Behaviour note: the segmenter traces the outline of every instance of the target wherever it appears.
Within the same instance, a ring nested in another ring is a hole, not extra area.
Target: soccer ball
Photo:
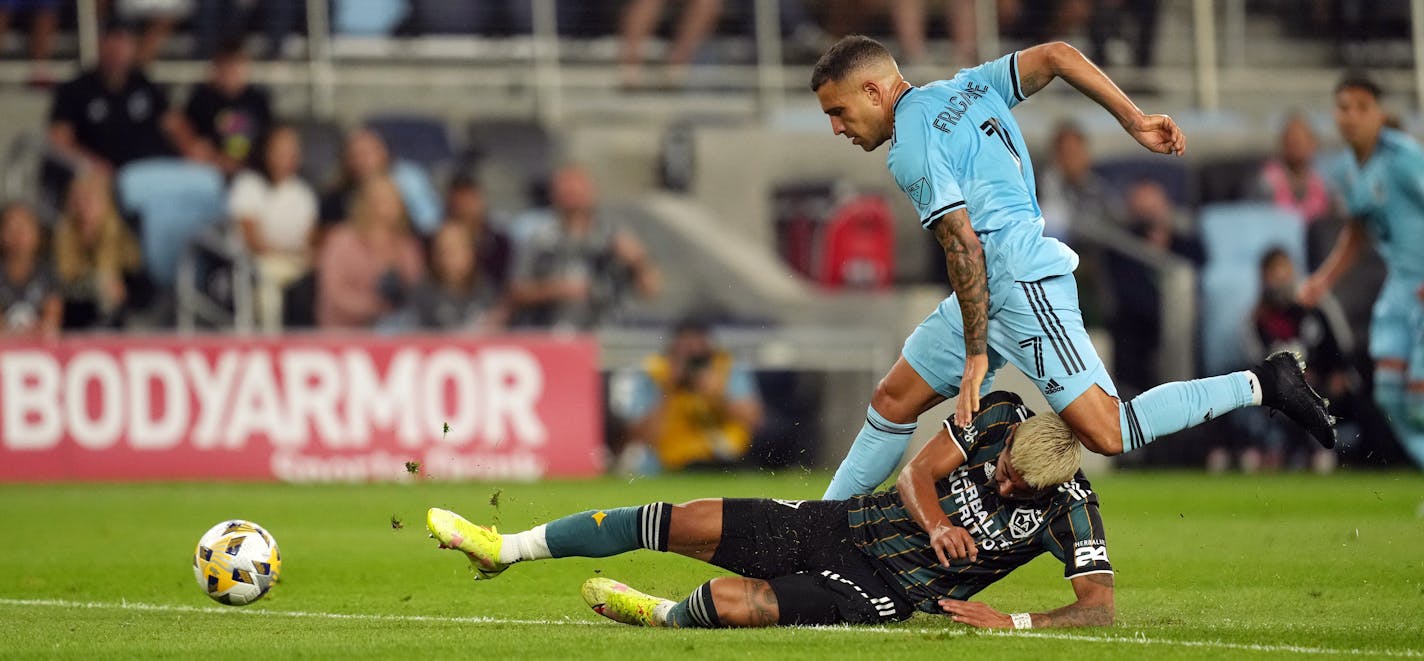
[[[211,598],[226,605],[245,605],[256,601],[266,594],[279,578],[281,565],[280,553],[274,538],[262,527],[252,522],[243,520],[228,520],[212,526],[200,539],[194,553],[193,567],[195,577],[201,589]]]

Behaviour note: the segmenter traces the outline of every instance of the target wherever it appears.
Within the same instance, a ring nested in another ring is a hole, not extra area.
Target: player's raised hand
[[[966,360],[960,388],[955,416],[955,423],[962,428],[967,427],[971,424],[980,407],[979,394],[982,383],[987,374],[988,362],[986,354],[969,355]]]
[[[956,526],[941,524],[930,535],[931,545],[942,566],[949,567],[951,559],[957,560],[967,558],[972,562],[977,560],[977,547],[972,536],[967,530]]]
[[[952,620],[972,626],[982,628],[1014,628],[1013,620],[1010,615],[1000,612],[984,603],[949,599],[942,599],[937,602],[945,613],[950,615]]]
[[[1143,115],[1125,128],[1141,145],[1156,153],[1164,154],[1183,155],[1186,147],[1186,137],[1171,117],[1162,113],[1155,115]]]

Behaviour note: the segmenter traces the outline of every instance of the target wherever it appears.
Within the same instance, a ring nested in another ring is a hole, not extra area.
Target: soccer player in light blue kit
[[[1424,153],[1418,143],[1406,134],[1385,127],[1385,114],[1380,104],[1381,87],[1363,75],[1349,75],[1335,88],[1336,123],[1347,146],[1327,170],[1351,218],[1343,229],[1332,252],[1313,275],[1302,284],[1299,294],[1303,304],[1313,306],[1354,263],[1368,232],[1387,266],[1387,278],[1372,311],[1369,351],[1376,364],[1374,396],[1410,457],[1424,469]]]
[[[1137,449],[1156,439],[1240,407],[1263,404],[1283,411],[1329,449],[1335,442],[1334,427],[1323,400],[1305,383],[1299,359],[1287,353],[1275,354],[1248,371],[1158,386],[1123,404],[1084,328],[1073,273],[1079,258],[1069,247],[1042,234],[1044,222],[1036,199],[1033,168],[1011,109],[1059,76],[1109,111],[1130,135],[1151,152],[1181,155],[1186,139],[1170,117],[1145,114],[1079,51],[1064,43],[1042,44],[960,72],[953,78],[917,87],[904,80],[888,50],[872,39],[850,35],[831,47],[816,63],[811,84],[834,131],[869,152],[890,141],[888,167],[918,213],[922,225],[943,247],[953,291],[906,340],[900,357],[874,391],[864,425],[824,497],[833,500],[871,491],[888,477],[901,458],[920,413],[957,395],[956,423],[968,426],[997,369],[1010,361],[1033,381],[1087,449],[1107,456]]]

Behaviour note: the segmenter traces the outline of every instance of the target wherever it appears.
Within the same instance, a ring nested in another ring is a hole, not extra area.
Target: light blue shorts
[[[1417,292],[1420,284],[1390,277],[1385,283],[1372,309],[1369,352],[1373,360],[1390,359],[1404,360],[1408,365],[1407,377],[1409,381],[1424,381],[1424,301],[1419,300]]]
[[[981,388],[981,395],[989,393],[996,372],[1007,362],[1014,365],[1035,382],[1055,412],[1060,411],[1095,384],[1115,398],[1118,393],[1084,327],[1075,280],[1072,275],[1061,275],[1034,282],[1009,282],[991,292],[992,307],[988,326],[989,370]],[[962,315],[955,294],[940,303],[907,339],[902,350],[904,358],[926,382],[940,394],[951,398],[958,395],[965,361]]]

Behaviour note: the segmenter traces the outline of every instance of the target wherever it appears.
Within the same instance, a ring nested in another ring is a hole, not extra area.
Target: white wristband
[[[1030,629],[1033,627],[1032,618],[1030,613],[1016,613],[1010,615],[1015,629]]]

